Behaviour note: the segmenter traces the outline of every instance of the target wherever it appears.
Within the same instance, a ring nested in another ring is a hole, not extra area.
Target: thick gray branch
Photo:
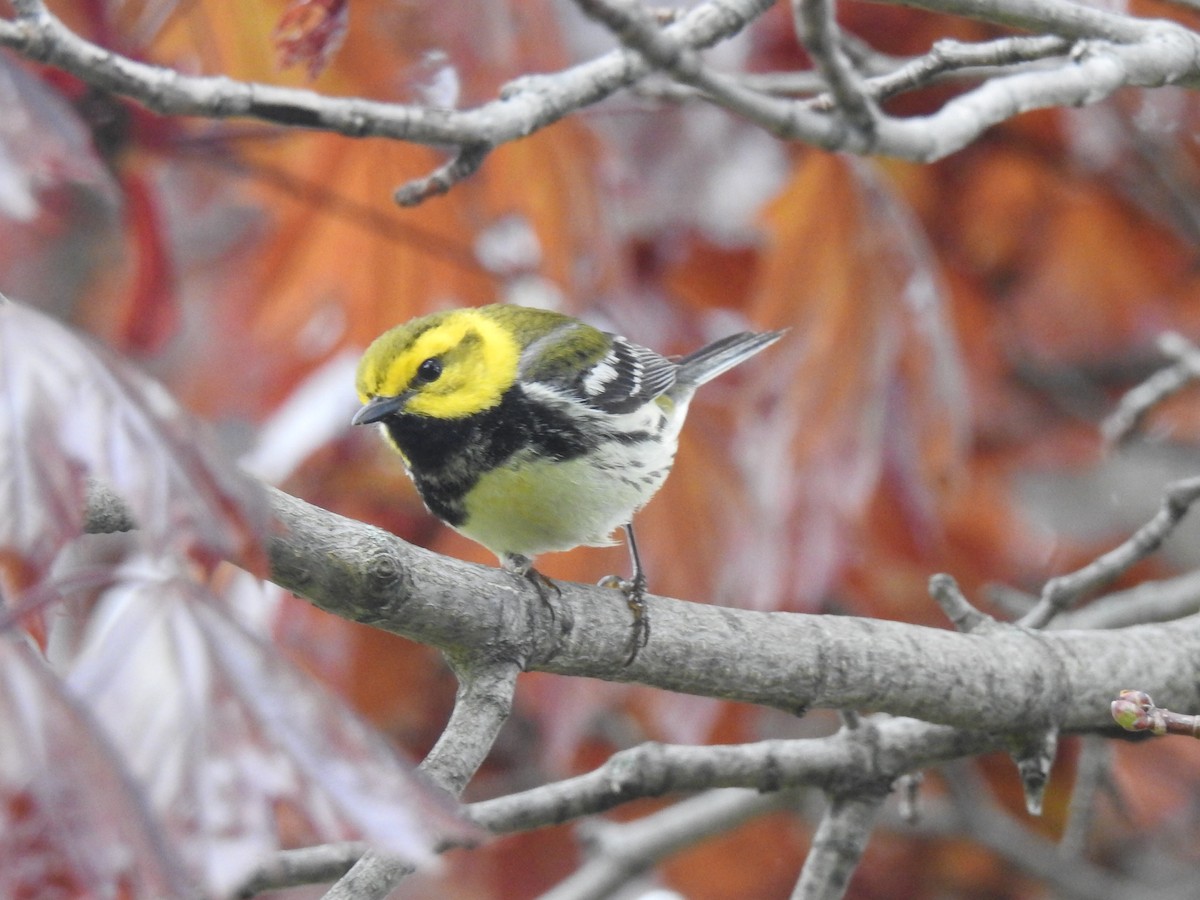
[[[561,674],[637,682],[679,692],[751,702],[800,713],[811,707],[874,709],[972,729],[1025,733],[1057,724],[1066,730],[1110,728],[1109,703],[1118,690],[1135,685],[1174,708],[1200,708],[1200,618],[1100,632],[1062,631],[1039,633],[1009,626],[979,634],[962,634],[893,622],[829,616],[750,612],[651,596],[648,605],[655,626],[652,640],[631,666],[624,666],[629,611],[619,591],[564,583],[553,619],[527,583],[497,569],[464,563],[414,547],[378,529],[330,513],[273,490],[272,505],[278,528],[267,547],[274,581],[338,615],[377,626],[441,648],[453,657],[483,659]],[[93,521],[113,519],[93,504]]]

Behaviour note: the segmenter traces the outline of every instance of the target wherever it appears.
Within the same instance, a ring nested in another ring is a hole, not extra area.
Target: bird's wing
[[[522,356],[522,378],[548,386],[599,411],[614,414],[628,413],[666,392],[676,383],[678,365],[657,353],[633,343],[623,337],[606,333],[584,323],[572,322],[541,337],[528,346]]]

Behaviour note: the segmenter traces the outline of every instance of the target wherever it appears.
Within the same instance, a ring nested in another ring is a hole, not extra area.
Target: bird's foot
[[[639,573],[630,581],[615,575],[606,576],[599,581],[599,585],[620,590],[625,596],[627,604],[633,616],[630,639],[630,653],[623,665],[628,666],[633,663],[641,649],[647,645],[650,637],[650,620],[648,608],[645,600],[646,578]]]
[[[563,596],[561,590],[554,581],[533,568],[529,568],[528,570],[520,574],[522,578],[533,586],[543,606],[548,610],[552,623],[557,620],[557,612],[555,604],[549,599],[552,591],[556,598]]]

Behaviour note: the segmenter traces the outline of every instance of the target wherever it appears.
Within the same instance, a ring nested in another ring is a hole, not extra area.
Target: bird
[[[627,666],[650,641],[650,621],[645,599],[647,580],[633,532],[633,517],[656,494],[671,470],[689,403],[698,388],[779,340],[785,331],[745,332],[729,335],[675,360],[561,312],[500,303],[433,312],[389,329],[367,346],[356,371],[356,389],[362,405],[352,418],[352,425],[376,424],[399,455],[425,506],[435,517],[497,555],[502,568],[531,582],[553,614],[547,590],[561,590],[533,567],[537,556],[585,545],[612,545],[614,532],[623,527],[631,558],[632,578],[607,577],[600,583],[621,589],[633,617]]]

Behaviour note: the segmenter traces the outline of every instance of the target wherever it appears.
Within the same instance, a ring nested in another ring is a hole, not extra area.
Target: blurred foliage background
[[[991,582],[1031,591],[1121,539],[1157,505],[1163,483],[1195,469],[1200,403],[1186,394],[1152,417],[1149,439],[1116,455],[1102,445],[1097,426],[1121,392],[1161,363],[1153,342],[1164,329],[1200,336],[1200,201],[1195,97],[1178,88],[1125,92],[1101,106],[1027,114],[934,166],[840,157],[783,144],[718,110],[627,93],[492,154],[475,177],[415,209],[398,209],[391,193],[445,159],[438,150],[226,121],[162,119],[48,69],[0,54],[0,290],[90,332],[161,380],[255,472],[303,498],[453,556],[492,563],[486,552],[428,517],[396,461],[372,433],[349,428],[355,355],[384,328],[433,309],[501,300],[560,308],[671,354],[740,327],[793,329],[772,353],[706,389],[695,402],[673,477],[638,522],[654,593],[749,608],[845,613],[945,626],[925,590],[930,573],[948,571],[987,609]],[[522,73],[553,71],[603,51],[612,41],[564,1],[504,0],[439,3],[354,0],[341,46],[313,81],[305,64],[280,69],[276,54],[282,2],[63,0],[53,8],[80,32],[117,51],[180,69],[386,100],[473,106]],[[467,799],[481,799],[591,768],[616,749],[639,741],[728,742],[829,732],[836,723],[618,685],[530,674],[519,687],[517,711]],[[455,681],[437,653],[280,597],[272,621],[277,645],[344,696],[399,745],[418,757],[433,744],[452,703]],[[1100,803],[1092,849],[1131,854],[1156,840],[1196,848],[1195,745],[1115,746],[1117,783]],[[900,829],[875,837],[849,897],[1036,897],[1040,889],[985,847]],[[656,877],[689,898],[782,897],[790,892],[811,835],[804,819],[778,813],[677,856]],[[574,869],[580,850],[566,828],[497,840],[481,853],[454,853],[444,876],[411,883],[403,896],[532,898]],[[981,39],[999,31],[909,9],[841,3],[843,27],[883,54],[921,54],[938,38]],[[805,66],[784,4],[714,54],[727,65],[765,73]],[[550,577],[589,581],[626,566],[624,549],[581,549],[543,560]],[[1075,752],[1069,747],[1055,773],[1039,832],[1055,838],[1066,816]],[[1023,804],[1010,762],[983,761],[996,802],[1017,813]],[[892,110],[919,114],[957,89],[951,83],[892,101]],[[1138,569],[1139,578],[1196,564],[1194,531],[1175,555]]]

